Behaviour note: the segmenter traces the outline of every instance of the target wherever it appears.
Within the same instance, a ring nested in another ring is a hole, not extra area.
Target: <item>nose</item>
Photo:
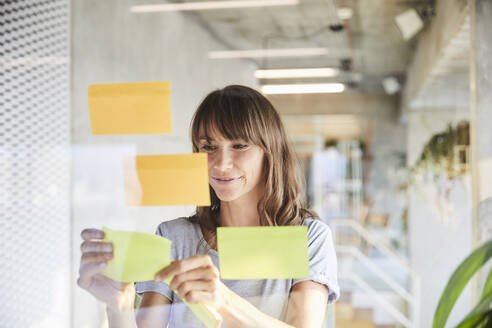
[[[230,170],[233,166],[232,155],[227,149],[222,149],[217,151],[216,156],[215,155],[213,166],[216,170],[225,172],[226,171]]]

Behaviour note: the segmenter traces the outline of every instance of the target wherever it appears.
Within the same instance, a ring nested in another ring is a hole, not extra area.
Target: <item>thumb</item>
[[[93,280],[94,275],[95,275],[101,272],[107,265],[107,263],[102,262],[104,263],[90,263],[82,266],[79,271],[79,277],[77,281],[77,283],[80,287],[84,289],[88,289],[91,285]]]

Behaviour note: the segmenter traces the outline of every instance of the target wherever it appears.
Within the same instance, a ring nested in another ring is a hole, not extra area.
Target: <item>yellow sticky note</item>
[[[263,226],[259,227],[217,227],[217,243],[221,278],[226,279],[281,279],[304,278],[309,277],[309,268],[306,226],[290,226],[268,227]]]
[[[170,82],[137,82],[135,83],[95,84],[88,87],[88,100],[92,133],[96,135],[121,134],[163,134],[172,132],[170,94]]]
[[[112,260],[108,262],[108,265],[102,273],[113,280],[124,282],[136,282],[153,280],[156,273],[170,264],[170,253],[171,241],[163,237],[157,235],[137,232],[111,230],[107,228],[103,228],[105,235],[104,242],[112,242],[114,256]]]
[[[192,154],[168,155],[141,155],[125,159],[124,166],[125,192],[126,204],[130,206],[153,206],[176,205],[185,205],[210,206],[210,195],[208,179],[208,174],[207,153],[194,153]]]

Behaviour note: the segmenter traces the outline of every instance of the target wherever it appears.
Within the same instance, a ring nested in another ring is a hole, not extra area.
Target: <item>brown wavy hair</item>
[[[193,152],[199,152],[199,141],[201,137],[209,138],[214,133],[219,133],[225,138],[232,140],[242,139],[247,142],[254,144],[262,148],[265,154],[263,172],[263,180],[265,184],[264,194],[257,206],[261,226],[303,225],[305,218],[311,218],[320,219],[316,213],[303,207],[301,203],[299,180],[295,171],[295,154],[289,144],[280,116],[268,99],[254,89],[239,85],[231,85],[222,89],[216,90],[208,94],[203,100],[194,114],[191,125],[191,138],[193,146]],[[189,219],[200,224],[201,228],[208,240],[211,247],[216,248],[216,229],[219,225],[219,218],[220,200],[210,186],[211,206],[207,207],[197,207],[195,214]]]

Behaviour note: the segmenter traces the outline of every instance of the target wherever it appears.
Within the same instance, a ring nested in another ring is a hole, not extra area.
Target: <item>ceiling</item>
[[[375,0],[300,0],[299,5],[256,8],[230,9],[199,11],[187,14],[194,17],[224,48],[215,50],[239,50],[293,48],[308,48],[319,47],[328,48],[328,54],[314,57],[282,58],[269,58],[251,59],[261,69],[273,68],[341,67],[343,59],[351,60],[351,69],[337,77],[337,81],[348,83],[351,88],[361,92],[382,93],[381,79],[391,75],[403,80],[411,57],[415,47],[415,39],[408,41],[404,40],[394,22],[394,17],[411,7],[421,10],[433,5],[433,1]],[[352,19],[341,21],[337,14],[337,8],[350,7],[353,11]],[[330,26],[342,24],[344,28],[338,32],[331,31]],[[327,81],[331,78],[325,78],[321,81]],[[214,60],[229,60],[227,59],[210,59]]]
[[[460,110],[469,111],[470,101],[470,84],[471,27],[470,9],[466,0],[456,1],[440,2],[437,8],[439,14],[436,18],[433,25],[426,34],[420,37],[419,45],[407,75],[407,89],[403,101],[412,110],[438,109],[443,110]]]

